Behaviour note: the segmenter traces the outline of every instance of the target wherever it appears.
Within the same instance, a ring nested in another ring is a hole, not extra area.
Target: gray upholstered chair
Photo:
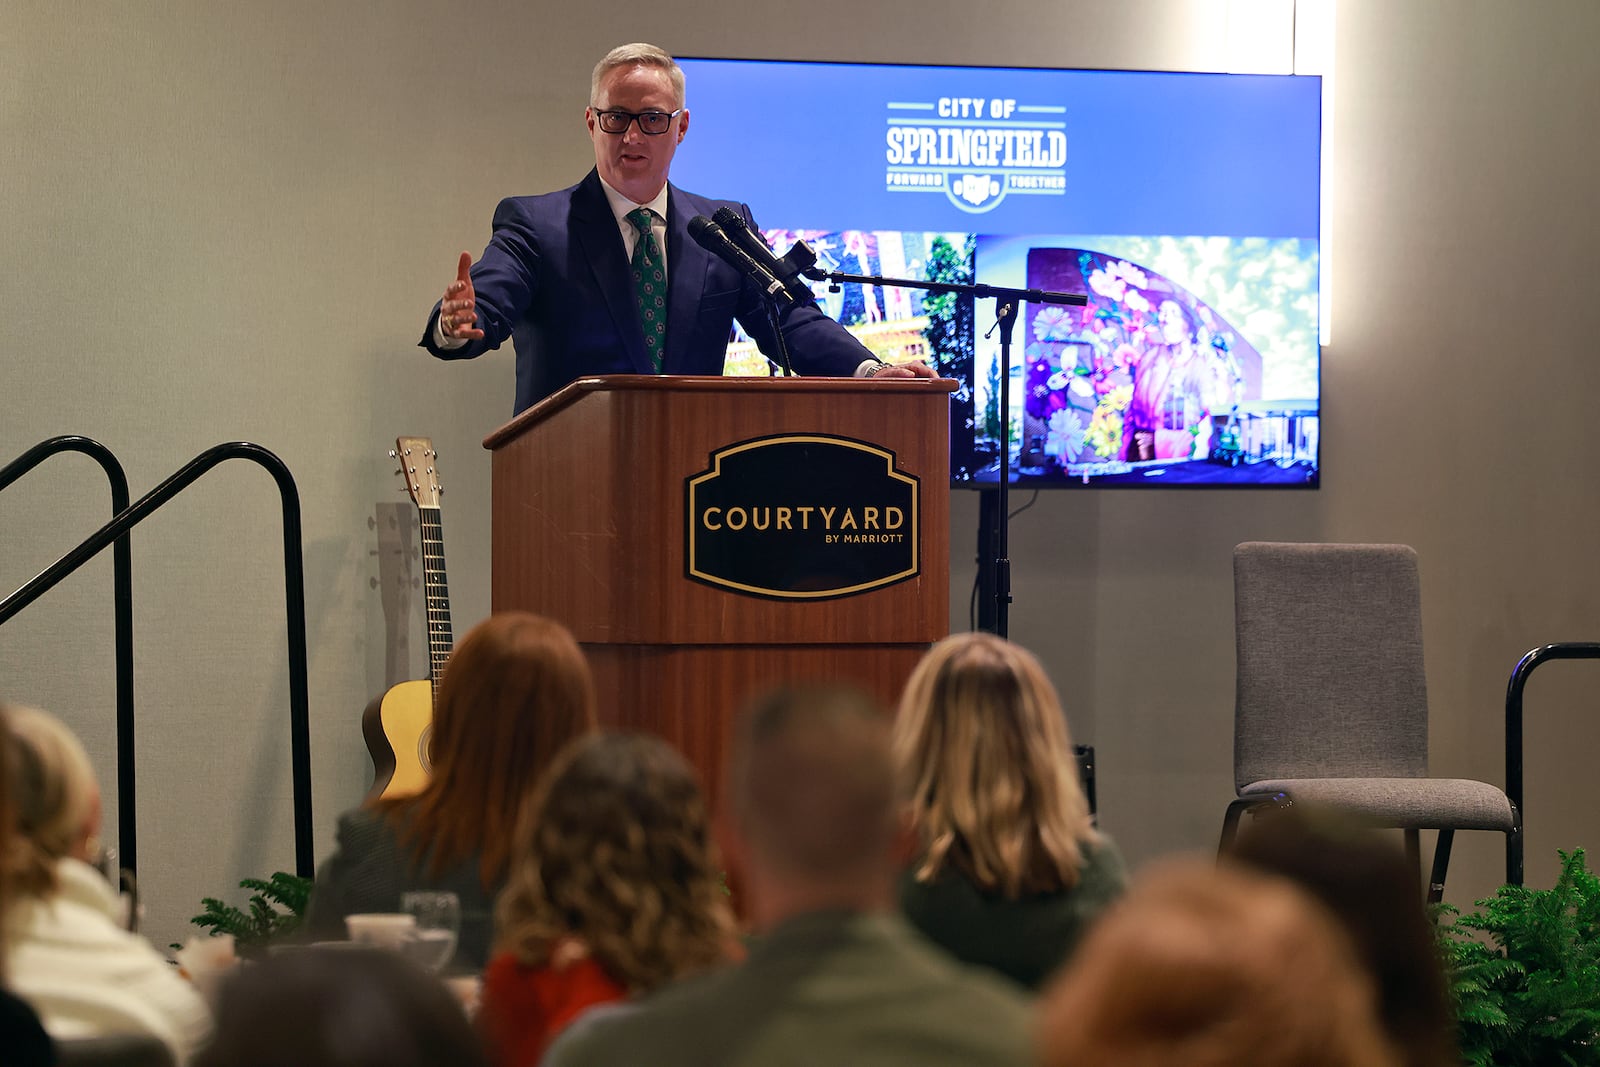
[[[1415,551],[1404,545],[1295,544],[1254,542],[1237,545],[1234,556],[1237,648],[1237,675],[1234,761],[1237,797],[1226,813],[1221,847],[1229,846],[1244,811],[1301,802],[1333,807],[1405,831],[1408,851],[1418,859],[1418,830],[1439,831],[1427,896],[1440,900],[1455,829],[1493,830],[1506,834],[1507,868],[1520,883],[1522,840],[1520,814],[1503,790],[1483,782],[1428,777],[1428,706],[1424,671],[1418,566]]]

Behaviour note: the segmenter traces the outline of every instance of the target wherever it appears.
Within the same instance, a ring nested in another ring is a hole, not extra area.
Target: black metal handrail
[[[115,676],[117,699],[117,772],[119,865],[137,874],[136,808],[131,559],[131,536],[125,533],[115,540],[113,551],[113,597],[115,636]],[[97,461],[110,482],[113,517],[128,509],[130,496],[125,470],[110,449],[93,439],[76,435],[61,435],[39,443],[0,470],[0,492],[14,483],[51,456],[66,452],[79,452]]]
[[[1524,692],[1528,678],[1537,667],[1552,660],[1600,659],[1600,643],[1566,642],[1549,644],[1532,649],[1523,656],[1514,669],[1508,683],[1506,702],[1506,792],[1518,812],[1524,812],[1523,785],[1523,714]],[[1508,865],[1507,882],[1520,886],[1524,880],[1522,869],[1511,870]]]
[[[0,602],[1,625],[138,524],[211,469],[228,458],[248,459],[269,470],[282,495],[291,733],[291,754],[297,874],[310,878],[314,872],[312,834],[309,719],[303,561],[299,496],[292,476],[280,458],[263,447],[247,442],[230,442],[206,450],[132,505],[122,508],[113,519],[27,583]]]

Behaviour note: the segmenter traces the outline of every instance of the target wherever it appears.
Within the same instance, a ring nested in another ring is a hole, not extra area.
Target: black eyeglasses
[[[599,129],[608,134],[617,135],[625,133],[631,123],[637,121],[640,131],[647,135],[660,135],[666,133],[670,127],[672,120],[684,110],[680,108],[670,112],[650,111],[635,113],[623,110],[593,110]]]

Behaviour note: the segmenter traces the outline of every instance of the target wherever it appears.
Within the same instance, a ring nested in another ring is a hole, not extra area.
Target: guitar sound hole
[[[431,775],[431,741],[432,725],[430,722],[424,729],[418,740],[417,755],[419,764],[425,773]]]

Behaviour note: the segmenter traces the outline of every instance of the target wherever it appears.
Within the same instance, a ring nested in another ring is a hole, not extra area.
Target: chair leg
[[[1219,855],[1226,853],[1235,839],[1240,818],[1244,811],[1251,807],[1256,802],[1243,798],[1236,798],[1227,808],[1218,851]]]
[[[1279,792],[1269,795],[1262,794],[1249,797],[1237,797],[1229,806],[1226,813],[1218,851],[1219,857],[1227,852],[1236,837],[1241,815],[1247,811],[1251,812],[1270,805],[1274,810],[1281,810],[1294,806],[1293,798],[1287,793]]]
[[[1429,904],[1439,903],[1442,899],[1447,869],[1453,843],[1453,829],[1440,829],[1438,833],[1426,899]]]

